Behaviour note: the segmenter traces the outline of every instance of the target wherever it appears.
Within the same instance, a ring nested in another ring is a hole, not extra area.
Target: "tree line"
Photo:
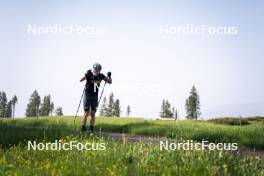
[[[15,114],[15,106],[18,100],[16,95],[14,95],[12,99],[8,101],[8,99],[6,93],[4,91],[0,91],[0,117],[3,118],[14,118]]]
[[[120,101],[117,97],[117,99],[114,98],[114,94],[112,93],[111,92],[108,98],[108,99],[105,97],[103,98],[102,103],[100,110],[100,116],[111,117],[120,117],[121,113],[122,113],[121,108]],[[126,110],[126,114],[129,118],[131,111],[131,109],[129,105],[128,105]]]
[[[36,89],[30,96],[29,102],[27,105],[25,116],[28,117],[51,116],[54,112],[54,104],[51,100],[51,95],[47,95],[43,97],[42,101]],[[190,92],[190,94],[186,100],[185,104],[186,116],[187,119],[197,119],[201,115],[200,106],[200,98],[197,90],[194,85]],[[108,117],[120,117],[121,113],[122,113],[121,108],[120,101],[117,97],[115,100],[113,92],[111,93],[108,98],[104,97],[102,103],[100,110],[100,115]],[[5,118],[3,117],[9,118],[13,117],[14,119],[15,113],[15,106],[18,100],[17,96],[15,94],[12,99],[8,101],[7,97],[5,92],[0,92],[0,117]],[[160,116],[162,118],[173,118],[178,119],[178,110],[170,104],[168,100],[163,99],[161,107]],[[63,113],[62,107],[57,107],[55,110],[55,114],[62,117]],[[131,108],[129,104],[126,108],[126,116],[129,117],[131,112]]]
[[[26,117],[34,117],[45,116],[49,116],[53,114],[54,110],[54,104],[51,100],[51,95],[47,95],[43,97],[42,101],[41,102],[41,98],[36,90],[34,90],[34,91],[31,95],[29,101],[28,105],[27,103],[26,114],[25,112]],[[57,107],[55,111],[55,114],[58,116],[62,116],[63,114],[62,107]]]
[[[48,116],[52,115],[54,111],[54,104],[51,100],[51,95],[44,96],[43,100],[41,102],[41,98],[36,90],[31,94],[29,101],[27,105],[26,111],[25,113],[26,117],[31,117]],[[14,118],[15,114],[15,105],[17,104],[18,100],[17,96],[15,94],[12,99],[8,101],[7,95],[4,91],[0,91],[0,118]],[[55,114],[58,116],[62,116],[63,112],[62,107],[57,107],[55,110]]]
[[[190,92],[190,94],[187,98],[185,103],[186,117],[188,119],[196,119],[196,121],[201,114],[200,107],[200,97],[199,97],[197,89],[193,86]],[[175,118],[176,121],[178,118],[178,112],[176,108],[172,107],[168,100],[163,99],[162,102],[160,114],[161,119],[162,118]]]

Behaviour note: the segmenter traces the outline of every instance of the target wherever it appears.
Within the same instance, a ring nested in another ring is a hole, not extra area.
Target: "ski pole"
[[[101,93],[97,106],[98,108],[100,101],[103,94],[106,83],[106,81],[105,82]]]
[[[82,101],[85,90],[85,88],[84,88],[81,98],[80,102],[79,103],[78,107],[74,120],[74,125],[75,127],[75,122],[77,115],[79,111],[80,106]]]

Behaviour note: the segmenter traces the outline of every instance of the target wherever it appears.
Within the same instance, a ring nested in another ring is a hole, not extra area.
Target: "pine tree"
[[[50,106],[50,115],[52,116],[53,115],[54,107],[54,103],[51,103]]]
[[[200,99],[197,91],[194,85],[191,90],[190,95],[186,100],[185,107],[187,116],[186,114],[186,118],[189,119],[196,119],[196,121],[201,113],[200,110]]]
[[[165,118],[173,118],[173,114],[171,109],[171,105],[167,99],[165,102],[165,115],[166,113]]]
[[[160,116],[162,118],[173,118],[173,113],[171,107],[171,106],[168,100],[164,100],[163,98],[162,102]]]
[[[116,117],[120,117],[121,110],[119,109],[121,109],[120,104],[120,103],[119,99],[116,99],[114,103],[113,112],[113,116]]]
[[[7,97],[5,92],[0,92],[0,117],[6,117],[6,113],[7,103]]]
[[[126,113],[128,118],[130,116],[131,110],[130,105],[128,105],[127,108]]]
[[[41,104],[40,111],[40,116],[49,116],[52,111],[52,108],[54,108],[54,106],[52,102],[51,101],[51,97],[49,94],[48,96],[44,96],[43,101]]]
[[[100,111],[100,116],[106,116],[107,114],[107,98],[105,97],[104,96],[103,100]]]
[[[174,107],[172,109],[172,118],[174,118],[175,114],[176,111]]]
[[[12,117],[12,101],[9,101],[7,104],[5,112],[5,117],[10,118]]]
[[[108,105],[106,111],[106,116],[110,117],[114,115],[113,113],[114,111],[114,95],[112,92],[109,97]]]
[[[29,100],[29,104],[28,102],[26,112],[26,117],[38,117],[39,113],[39,108],[41,100],[40,96],[39,95],[36,90],[32,93],[32,94]]]
[[[12,111],[13,113],[12,114],[13,119],[15,115],[15,106],[18,100],[16,94],[12,99]]]
[[[63,112],[62,107],[57,107],[55,111],[56,116],[63,116]]]
[[[174,117],[176,121],[178,118],[178,111],[179,110],[175,109],[175,112]]]
[[[165,118],[165,117],[166,113],[165,115],[166,111],[165,113],[166,109],[165,105],[165,101],[163,98],[162,102],[160,116],[161,118]]]

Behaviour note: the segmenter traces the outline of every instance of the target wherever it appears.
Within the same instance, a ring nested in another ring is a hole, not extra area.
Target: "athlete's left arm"
[[[107,77],[104,79],[108,84],[112,84],[112,78],[111,77]]]
[[[105,77],[105,81],[109,84],[112,84],[111,72],[108,72],[107,75],[107,77]]]

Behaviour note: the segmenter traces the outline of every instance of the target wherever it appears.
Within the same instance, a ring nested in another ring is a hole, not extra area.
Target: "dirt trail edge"
[[[168,140],[169,141],[174,141],[175,143],[175,140],[164,137],[156,137],[144,135],[140,135],[121,133],[103,132],[97,132],[96,131],[95,136],[101,136],[108,139],[115,140],[127,140],[133,142],[156,142]],[[262,159],[264,159],[264,150],[254,149],[246,148],[248,147],[239,146],[237,151],[232,151],[232,153],[240,154],[244,156],[257,156],[261,158]]]

